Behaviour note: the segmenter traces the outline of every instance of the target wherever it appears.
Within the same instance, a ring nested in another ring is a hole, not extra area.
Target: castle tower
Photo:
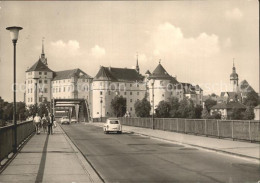
[[[230,83],[232,87],[232,91],[235,92],[237,92],[238,88],[238,79],[239,81],[238,74],[236,73],[236,69],[234,63],[234,62],[233,60],[233,65],[232,72],[230,76]]]
[[[50,101],[51,99],[51,80],[52,82],[54,72],[50,69],[48,68],[47,63],[47,59],[45,58],[43,40],[42,42],[42,52],[41,56],[37,62],[28,69],[27,68],[26,75],[26,84],[25,101],[26,105],[30,105],[35,104],[46,101]]]
[[[159,63],[158,65],[152,73],[152,74],[149,75],[148,79],[149,79],[148,83],[149,93],[150,102],[153,107],[153,104],[155,109],[156,109],[160,101],[168,101],[172,94],[172,89],[168,88],[172,82],[173,81],[173,77],[168,74],[159,61]],[[153,101],[153,97],[154,95],[154,99]]]

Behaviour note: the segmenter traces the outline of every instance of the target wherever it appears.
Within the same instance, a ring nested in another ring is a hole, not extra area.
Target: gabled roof
[[[219,103],[212,107],[210,108],[213,109],[231,109],[235,108],[240,109],[246,109],[246,106],[239,102],[229,102],[227,103]]]
[[[143,76],[140,75],[135,69],[121,68],[104,67],[102,66],[98,72],[94,79],[96,81],[123,81],[121,82],[128,81],[139,81],[143,80]]]
[[[33,66],[26,71],[26,72],[37,71],[41,71],[54,72],[50,69],[49,69],[47,65],[46,65],[39,59]]]
[[[171,80],[173,77],[168,74],[167,72],[160,63],[158,65],[153,72],[149,77],[149,79],[162,79]]]
[[[54,73],[54,77],[53,80],[57,80],[68,79],[74,76],[75,75],[79,77],[80,78],[91,79],[91,77],[80,69],[77,68],[77,69],[68,70],[60,71]]]
[[[245,80],[244,80],[240,82],[239,87],[239,91],[244,92],[250,92],[255,90],[249,85],[249,83]]]

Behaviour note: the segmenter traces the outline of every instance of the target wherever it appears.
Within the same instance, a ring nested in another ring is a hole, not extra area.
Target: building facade
[[[38,61],[26,71],[26,84],[25,101],[26,105],[31,105],[46,101],[51,101],[51,99],[63,99],[68,101],[70,99],[81,99],[85,101],[91,118],[98,119],[102,117],[110,117],[114,116],[111,106],[111,102],[117,95],[126,98],[126,114],[132,117],[136,117],[134,105],[135,105],[136,101],[141,100],[145,97],[149,100],[152,106],[156,109],[160,101],[169,101],[171,97],[177,97],[180,101],[186,98],[192,99],[195,105],[202,105],[203,90],[198,85],[194,86],[188,83],[179,83],[176,78],[169,75],[160,62],[153,72],[148,71],[143,75],[140,74],[140,69],[137,57],[135,69],[121,68],[107,67],[101,66],[95,77],[93,78],[80,69],[75,69],[60,71],[53,71],[48,66],[47,59],[44,52],[44,47],[42,44],[42,53]]]

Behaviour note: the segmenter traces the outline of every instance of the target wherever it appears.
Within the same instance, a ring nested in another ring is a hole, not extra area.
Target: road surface
[[[156,183],[160,182],[165,183],[181,182],[185,183],[220,182],[238,183],[253,182],[257,182],[260,178],[259,174],[260,170],[259,165],[250,161],[213,152],[206,151],[199,149],[188,147],[178,144],[170,143],[141,136],[126,132],[122,134],[104,134],[101,127],[94,126],[89,124],[73,124],[62,126],[66,133],[77,146],[86,158],[89,161],[105,182],[124,183],[132,182],[139,183]]]

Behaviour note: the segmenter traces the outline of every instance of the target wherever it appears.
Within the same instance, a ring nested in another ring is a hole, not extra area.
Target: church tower
[[[238,79],[239,81],[238,74],[236,73],[236,69],[234,63],[234,62],[233,60],[233,65],[232,72],[230,76],[230,83],[232,87],[233,91],[233,92],[237,92],[238,88]]]

